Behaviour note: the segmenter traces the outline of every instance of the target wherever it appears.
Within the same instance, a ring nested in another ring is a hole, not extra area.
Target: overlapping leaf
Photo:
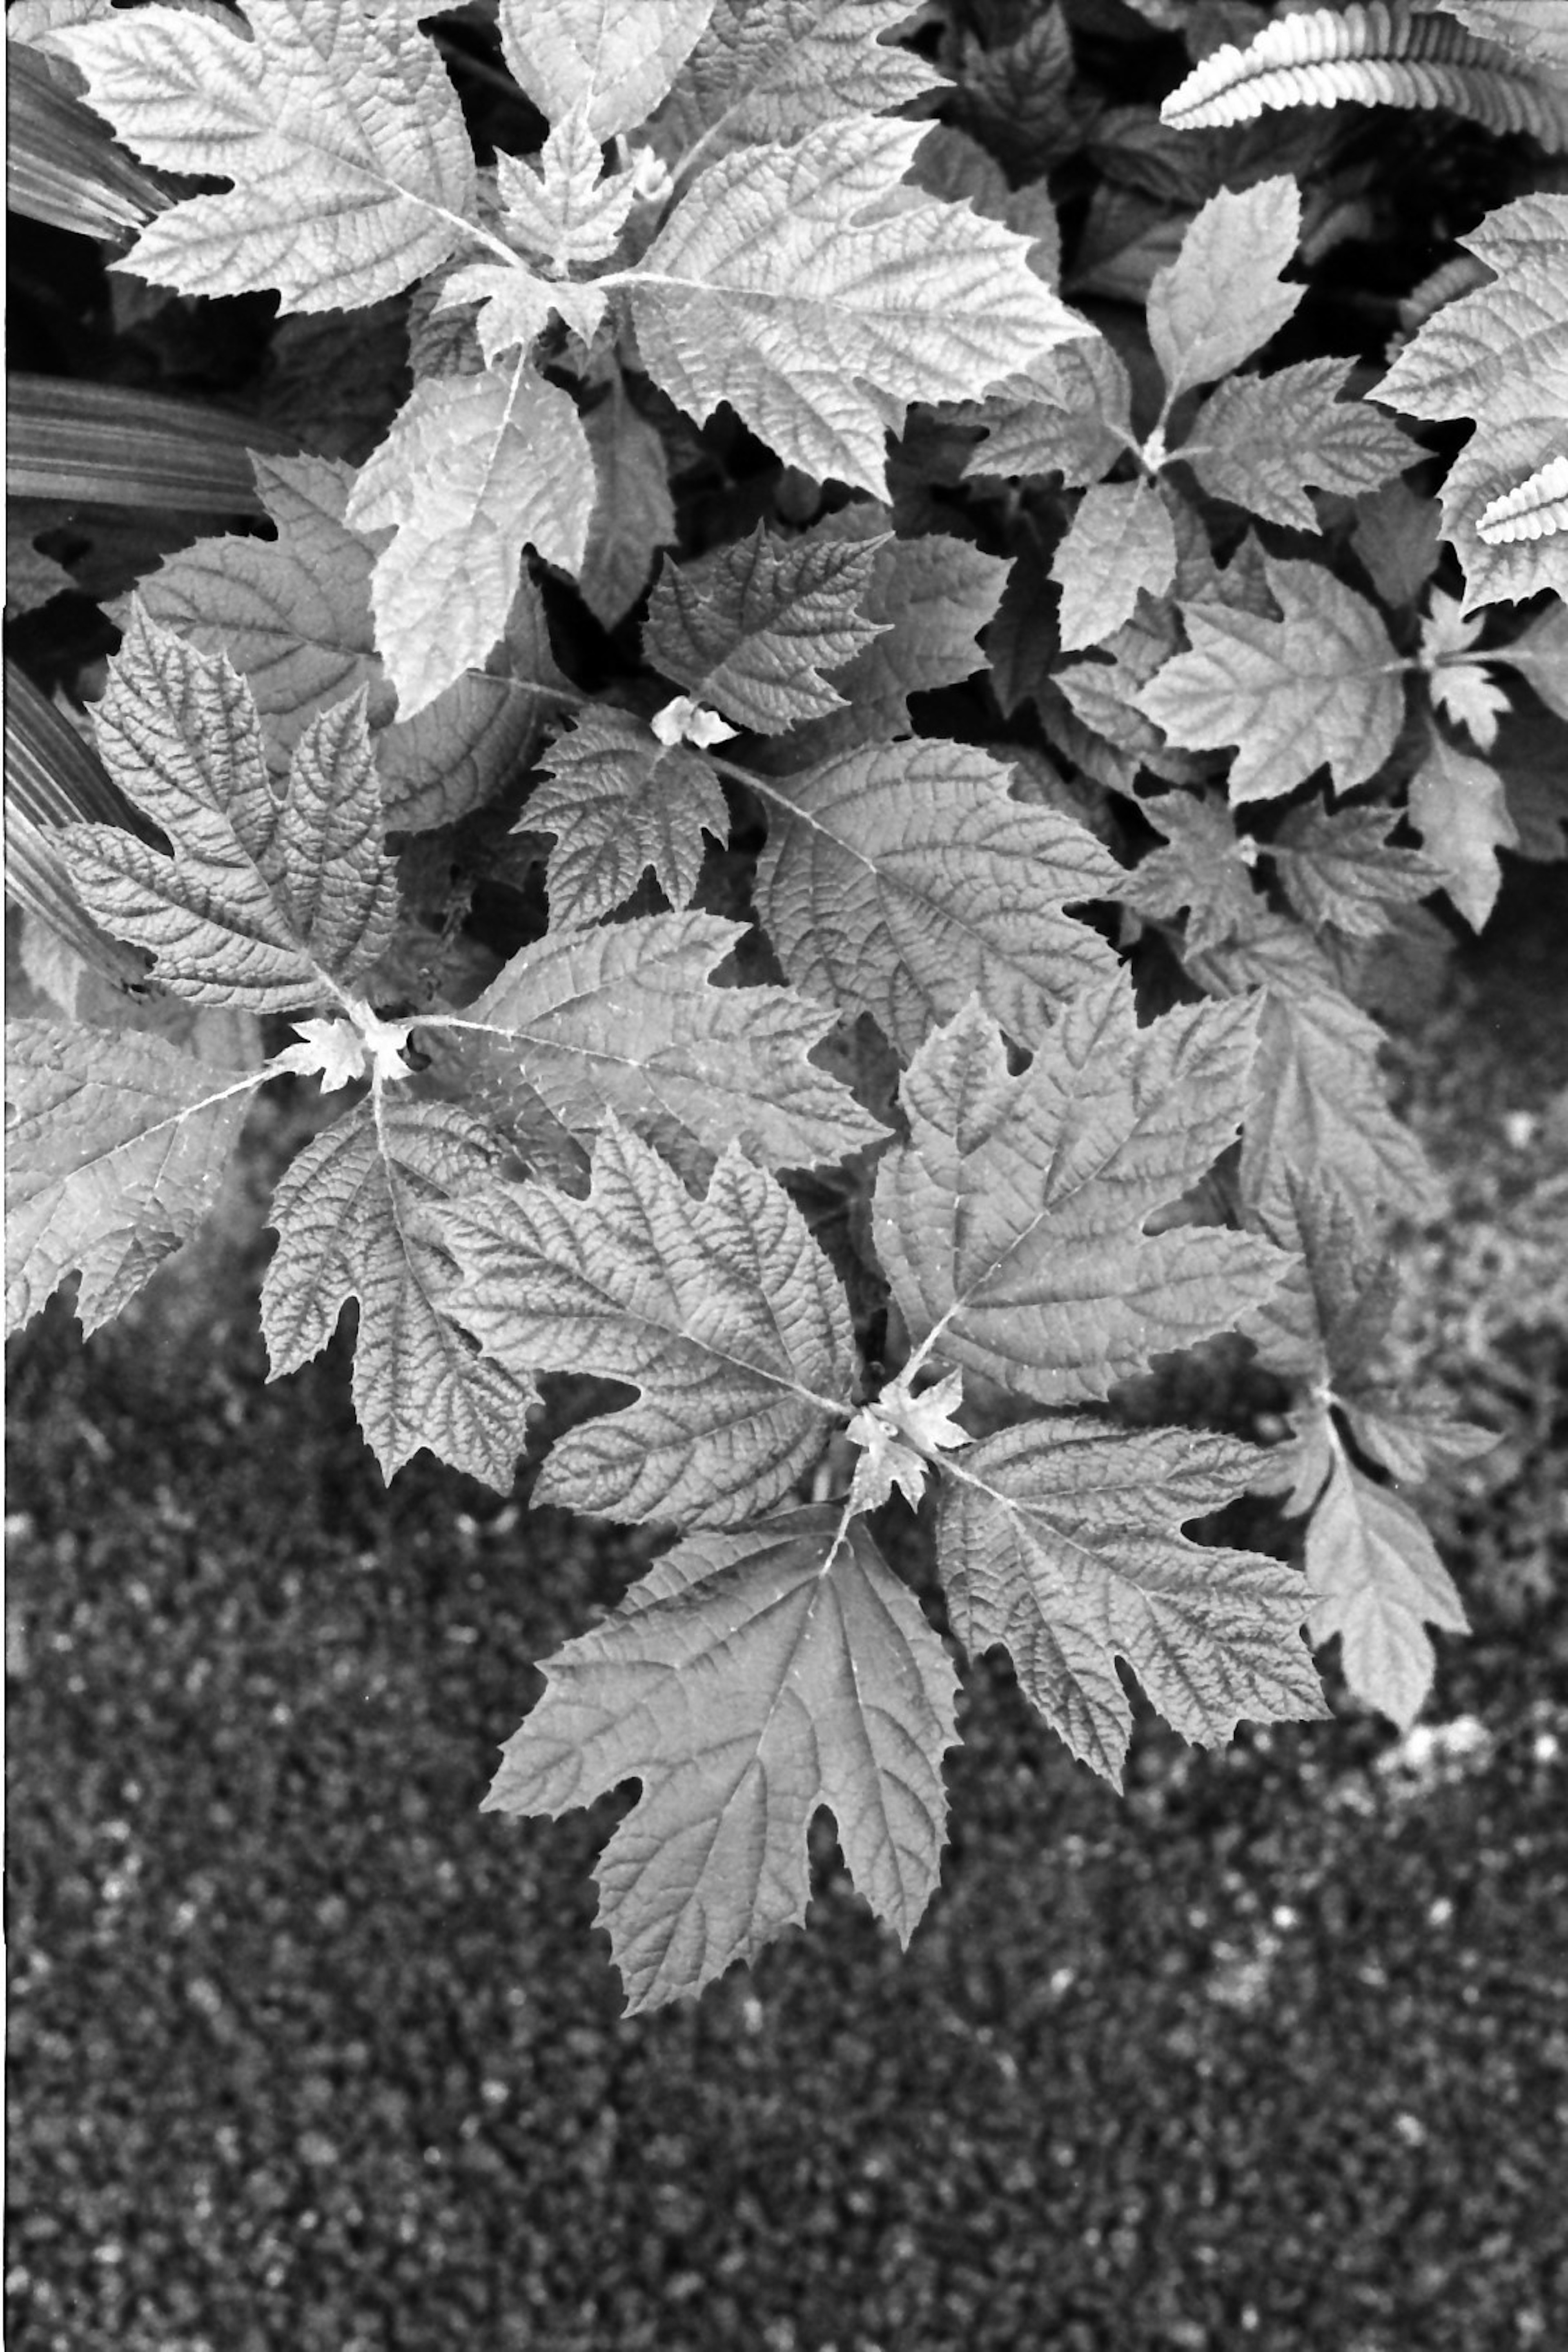
[[[510,1489],[536,1392],[528,1379],[492,1359],[479,1357],[436,1305],[449,1276],[427,1230],[431,1206],[492,1178],[503,1154],[481,1123],[454,1105],[391,1097],[360,1104],[301,1150],[275,1189],[272,1221],[279,1237],[261,1293],[262,1323],[273,1378],[292,1371],[324,1347],[350,1298],[359,1304],[353,1389],[359,1423],[387,1480],[422,1447],[503,1492]]]
[[[944,1485],[937,1550],[955,1634],[973,1654],[999,1643],[1010,1653],[1022,1688],[1077,1756],[1120,1787],[1132,1712],[1115,1662],[1130,1664],[1154,1706],[1188,1739],[1226,1742],[1241,1720],[1301,1719],[1328,1712],[1301,1633],[1309,1598],[1299,1570],[1258,1554],[1198,1545],[1182,1534],[1183,1524],[1220,1507],[1247,1486],[1257,1450],[1233,1440],[1185,1430],[1130,1430],[1089,1417],[1022,1423],[967,1450]]]
[[[941,76],[915,54],[885,39],[909,19],[904,0],[715,0],[710,23],[676,80],[654,130],[660,150],[675,160],[700,142],[710,157],[738,142],[789,142],[828,121],[899,108],[944,87]]]
[[[1171,516],[1159,488],[1144,476],[1127,482],[1100,484],[1087,489],[1056,552],[1051,573],[1061,587],[1060,643],[1065,651],[1080,650],[1110,635],[1133,615],[1141,592],[1160,597],[1171,587],[1176,568],[1176,544]]]
[[[728,837],[729,814],[719,778],[701,751],[685,743],[665,744],[633,715],[603,706],[584,712],[571,731],[558,738],[541,764],[545,780],[531,795],[524,821],[528,829],[557,835],[549,867],[550,908],[554,923],[581,924],[608,914],[631,896],[645,871],[651,868],[673,908],[687,906],[696,888],[702,862],[704,831],[721,843]]]
[[[732,1146],[720,1158],[702,1201],[694,1200],[669,1163],[612,1118],[603,1126],[594,1155],[592,1192],[583,1201],[538,1184],[485,1186],[441,1213],[440,1230],[462,1273],[445,1305],[495,1363],[523,1378],[534,1371],[591,1372],[638,1388],[638,1402],[577,1426],[552,1448],[537,1498],[624,1521],[672,1521],[688,1526],[734,1527],[780,1503],[819,1456],[854,1378],[856,1355],[847,1301],[837,1277],[783,1186]]]
[[[444,261],[463,240],[475,201],[474,159],[459,106],[438,54],[405,9],[343,7],[332,0],[247,0],[246,25],[163,5],[119,14],[53,34],[50,45],[84,71],[91,103],[144,163],[184,174],[225,176],[235,184],[226,194],[184,196],[150,222],[127,254],[126,267],[187,294],[231,294],[276,288],[289,310],[363,306],[397,292]]]
[[[1358,806],[1331,813],[1316,800],[1305,808],[1289,811],[1268,847],[1287,896],[1302,918],[1318,929],[1331,926],[1352,939],[1373,940],[1387,928],[1392,907],[1422,899],[1437,886],[1441,872],[1435,860],[1416,850],[1391,845],[1387,838],[1397,821],[1397,813],[1385,806]]]
[[[856,1886],[905,1945],[936,1887],[947,1815],[941,1758],[954,1742],[955,1675],[941,1643],[863,1527],[811,1508],[737,1534],[698,1533],[666,1553],[609,1619],[543,1661],[546,1692],[508,1747],[486,1809],[560,1814],[635,1777],[643,1791],[598,1862],[599,1909],[634,2011],[700,1989],[736,1959],[752,1958],[785,1927],[804,1922],[808,1891],[806,1834],[819,1806],[830,1808]]]
[[[541,256],[556,276],[570,265],[600,262],[613,253],[635,200],[633,173],[626,168],[605,174],[601,140],[581,102],[554,123],[536,164],[504,152],[498,157],[498,182],[504,227],[510,238]]]
[[[1241,192],[1222,189],[1204,205],[1187,229],[1176,261],[1156,274],[1150,288],[1147,316],[1150,338],[1165,378],[1170,401],[1188,388],[1228,375],[1291,319],[1304,296],[1305,286],[1282,284],[1279,274],[1294,255],[1300,229],[1300,196],[1295,179],[1283,175],[1256,183]]]
[[[1025,1074],[1011,1076],[999,1032],[973,1002],[917,1053],[900,1090],[911,1140],[881,1163],[875,1193],[876,1244],[918,1352],[973,1369],[1026,1396],[1057,1405],[1102,1395],[1160,1351],[1185,1347],[1225,1328],[1277,1286],[1287,1261],[1251,1236],[1190,1225],[1149,1235],[1144,1221],[1206,1171],[1239,1129],[1255,1040],[1256,1013],[1242,1006],[1184,1008],[1140,1031],[1124,975],[1087,983],[1058,1015]]]
[[[189,1237],[212,1204],[262,1070],[230,1075],[173,1048],[159,1037],[28,1019],[6,1024],[6,1328],[27,1321],[74,1269],[81,1272],[76,1309],[88,1334],[118,1314],[163,1261]]]
[[[1140,811],[1165,837],[1166,845],[1148,855],[1119,886],[1118,896],[1142,914],[1168,918],[1187,909],[1186,943],[1191,952],[1202,951],[1237,931],[1246,932],[1264,905],[1251,877],[1258,845],[1237,832],[1226,803],[1218,797],[1175,791],[1141,801]]]
[[[934,1022],[947,1018],[973,992],[1013,1038],[1035,1045],[1055,1009],[1088,979],[1111,971],[1114,954],[1099,934],[1062,913],[1064,906],[1113,892],[1122,871],[1088,831],[1057,811],[1009,799],[1007,771],[983,751],[953,742],[918,739],[852,749],[802,772],[756,779],[769,813],[769,837],[757,866],[757,908],[786,969],[799,985],[849,1012],[870,1012],[903,1054],[912,1054]]]
[[[617,371],[608,395],[583,417],[595,467],[595,495],[578,586],[592,613],[607,627],[616,627],[642,593],[658,549],[675,541],[677,527],[663,441],[656,427],[633,406]]]
[[[397,908],[395,874],[383,849],[384,816],[360,692],[313,718],[295,746],[284,794],[275,797],[267,771],[260,726],[248,689],[229,664],[159,628],[134,606],[97,717],[98,743],[117,782],[171,839],[169,856],[120,827],[90,824],[64,828],[59,839],[74,883],[89,910],[112,933],[153,954],[157,979],[188,1002],[265,1012],[308,1006],[354,982],[387,945]]]
[[[1096,483],[1135,442],[1131,427],[1130,382],[1120,356],[1104,335],[1095,333],[1049,351],[973,411],[973,421],[987,427],[984,437],[965,466],[968,478],[1047,476],[1059,473],[1069,488]]]
[[[1364,402],[1342,399],[1350,363],[1330,356],[1287,366],[1268,375],[1231,376],[1205,400],[1179,451],[1205,489],[1282,527],[1317,531],[1318,519],[1306,491],[1309,486],[1351,497],[1376,488],[1410,464],[1416,452],[1402,428]]]
[[[741,726],[769,733],[843,708],[846,698],[823,675],[849,664],[888,625],[865,613],[881,540],[860,542],[827,537],[782,538],[759,523],[748,536],[684,566],[665,562],[652,594],[644,635],[645,657],[700,701]]]
[[[726,400],[785,463],[886,496],[884,435],[901,427],[910,401],[970,398],[1048,346],[1080,335],[1085,328],[1028,268],[1026,238],[902,184],[922,133],[918,124],[856,118],[807,132],[795,147],[757,146],[726,156],[702,176],[702,202],[679,205],[635,272],[624,279],[648,372],[679,404],[703,422]]]
[[[658,105],[712,14],[713,0],[501,0],[500,18],[503,54],[515,79],[552,122],[576,110],[595,142],[604,142],[641,123]]]

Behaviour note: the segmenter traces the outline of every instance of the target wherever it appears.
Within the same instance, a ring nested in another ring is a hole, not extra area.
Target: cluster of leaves
[[[680,1533],[621,1606],[547,1663],[545,1694],[510,1745],[489,1803],[557,1813],[636,1779],[599,1870],[603,1920],[635,2007],[698,1988],[805,1913],[807,1829],[829,1807],[858,1887],[906,1940],[933,1892],[957,1675],[945,1642],[885,1556],[912,1507],[931,1529],[948,1627],[971,1654],[998,1644],[1072,1752],[1118,1780],[1133,1720],[1124,1672],[1183,1735],[1224,1741],[1241,1720],[1324,1711],[1309,1643],[1339,1636],[1350,1686],[1406,1722],[1430,1680],[1426,1624],[1463,1625],[1442,1563],[1401,1489],[1486,1441],[1390,1391],[1375,1357],[1398,1281],[1389,1220],[1440,1210],[1443,1192],[1378,1070],[1376,1005],[1441,950],[1434,895],[1479,928],[1496,897],[1500,849],[1560,856],[1564,823],[1568,202],[1542,157],[1555,55],[1506,58],[1532,136],[1485,136],[1510,197],[1464,236],[1484,283],[1435,310],[1386,368],[1299,340],[1337,257],[1389,233],[1365,121],[1293,84],[1295,113],[1261,130],[1181,128],[1188,66],[1212,91],[1270,28],[1251,0],[500,0],[433,18],[407,5],[23,0],[7,23],[163,176],[123,266],[190,299],[269,290],[323,314],[313,449],[257,457],[268,535],[201,537],[137,573],[91,732],[121,821],[77,795],[23,943],[42,1009],[9,1024],[10,1307],[24,1321],[73,1273],[89,1331],[194,1230],[259,1088],[311,1082],[349,1107],[325,1115],[279,1184],[261,1314],[276,1374],[314,1355],[355,1305],[360,1425],[388,1476],[422,1446],[502,1490],[553,1373],[618,1384],[555,1440],[541,1499]],[[1223,1332],[1239,1332],[1290,1396],[1288,1437],[1129,1424],[1122,1385]],[[395,302],[413,387],[360,463],[331,452],[334,393]],[[1305,1572],[1185,1531],[1250,1489],[1306,1516]],[[458,85],[469,70],[500,129],[478,161]]]

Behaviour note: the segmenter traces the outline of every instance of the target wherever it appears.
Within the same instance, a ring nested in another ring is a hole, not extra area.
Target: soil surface
[[[386,1491],[353,1431],[344,1348],[267,1388],[246,1268],[199,1248],[85,1349],[58,1303],[14,1351],[11,1412],[11,2342],[25,2352],[1505,2352],[1568,2342],[1568,1586],[1562,1567],[1568,1313],[1552,1300],[1568,1228],[1568,987],[1562,902],[1521,885],[1516,915],[1450,979],[1447,1010],[1401,1052],[1400,1081],[1453,1184],[1451,1216],[1417,1242],[1425,1286],[1400,1344],[1504,1437],[1437,1517],[1477,1633],[1441,1643],[1437,1690],[1411,1738],[1355,1709],[1204,1755],[1142,1724],[1125,1801],[1071,1763],[992,1658],[970,1668],[943,1890],[905,1955],[858,1905],[824,1836],[811,1926],[687,2007],[624,2021],[589,1870],[624,1797],[552,1825],[478,1814],[497,1751],[540,1687],[533,1663],[621,1592],[647,1550],[419,1464]]]

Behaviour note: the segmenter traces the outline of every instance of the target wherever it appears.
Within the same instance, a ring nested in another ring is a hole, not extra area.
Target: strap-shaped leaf
[[[846,1408],[857,1360],[847,1302],[836,1276],[782,1185],[732,1147],[720,1158],[702,1201],[694,1200],[668,1161],[611,1118],[595,1148],[592,1192],[584,1201],[538,1185],[488,1184],[439,1213],[441,1237],[458,1261],[462,1278],[443,1303],[495,1361],[522,1377],[533,1371],[583,1371],[628,1382],[641,1391],[638,1402],[579,1425],[552,1448],[537,1499],[629,1522],[668,1520],[689,1526],[735,1526],[779,1503],[821,1454],[835,1420]]]

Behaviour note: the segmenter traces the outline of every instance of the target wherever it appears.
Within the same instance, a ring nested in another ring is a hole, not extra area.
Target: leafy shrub
[[[1309,1645],[1336,1637],[1352,1692],[1408,1724],[1430,1686],[1429,1624],[1463,1628],[1460,1601],[1405,1489],[1489,1441],[1378,1364],[1398,1292],[1397,1220],[1437,1216],[1445,1186],[1388,1101],[1376,1010],[1494,907],[1502,851],[1561,857],[1568,681],[1568,201],[1542,150],[1563,143],[1563,42],[1548,8],[1260,10],[1242,0],[502,0],[428,17],[335,0],[147,6],[42,0],[16,7],[35,210],[121,242],[145,322],[273,289],[281,301],[247,422],[121,392],[26,394],[18,603],[89,586],[122,630],[86,745],[43,696],[17,688],[14,872],[35,1009],[10,1024],[12,1321],[72,1276],[88,1331],[116,1313],[203,1218],[258,1089],[311,1085],[333,1098],[278,1184],[261,1318],[275,1375],[316,1354],[353,1302],[358,1419],[388,1477],[422,1446],[505,1491],[542,1404],[555,1421],[540,1498],[678,1537],[616,1611],[555,1655],[488,1801],[547,1813],[641,1782],[600,1864],[601,1913],[635,2008],[694,1990],[805,1914],[808,1823],[826,1805],[859,1889],[906,1940],[937,1884],[961,1649],[999,1647],[1073,1754],[1117,1781],[1133,1722],[1127,1675],[1188,1738],[1325,1710]],[[1373,257],[1401,231],[1389,123],[1432,180],[1483,187],[1442,289],[1413,267],[1397,356],[1363,354]],[[1213,1516],[1250,1490],[1306,1524],[1300,1565],[1216,1540]],[[885,1556],[911,1509],[931,1535],[950,1642]],[[79,517],[128,492],[170,517],[162,548]],[[181,501],[258,521],[214,538],[181,527]],[[1437,130],[1364,107],[1443,108],[1480,124]]]

